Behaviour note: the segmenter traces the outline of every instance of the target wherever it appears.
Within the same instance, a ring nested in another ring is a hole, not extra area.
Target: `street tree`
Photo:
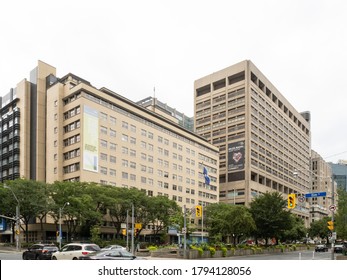
[[[286,209],[287,202],[282,196],[279,192],[267,192],[259,196],[254,199],[250,204],[250,211],[255,222],[256,226],[256,231],[254,231],[254,235],[256,238],[264,238],[267,245],[269,238],[276,238],[277,242],[279,238],[283,233],[285,231],[291,229],[291,224],[287,221],[290,221],[290,212]]]
[[[307,232],[304,222],[305,221],[296,215],[291,213],[290,218],[291,219],[287,222],[291,225],[291,228],[284,231],[283,232],[280,237],[281,242],[282,241],[295,241],[300,240],[306,236]]]
[[[26,238],[26,242],[28,242],[29,235],[28,232],[28,226],[30,221],[37,218],[41,214],[47,203],[46,191],[46,187],[45,183],[37,181],[24,179],[18,179],[11,181],[7,181],[6,184],[11,188],[13,192],[16,196],[19,202],[20,210],[20,220],[23,221],[25,234]],[[17,202],[13,196],[13,204],[17,206]]]
[[[336,230],[338,238],[341,239],[347,240],[347,193],[345,189],[339,188],[338,191],[338,203],[337,212],[335,216],[336,226]]]
[[[245,206],[237,205],[233,205],[221,203],[214,203],[216,204],[211,204],[206,207],[206,223],[209,229],[209,235],[216,241],[222,241],[227,242],[232,236],[235,245],[237,240],[242,236],[248,236],[251,232],[255,231],[256,227],[253,219],[249,211]]]
[[[308,231],[309,236],[313,239],[313,238],[318,237],[322,239],[326,239],[327,243],[329,243],[329,234],[330,232],[328,228],[327,227],[327,222],[331,220],[331,218],[329,217],[325,217],[321,219],[317,221],[317,220],[312,222]]]

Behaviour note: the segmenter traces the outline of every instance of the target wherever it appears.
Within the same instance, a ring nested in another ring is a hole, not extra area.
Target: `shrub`
[[[222,256],[225,257],[227,256],[227,248],[226,247],[222,247],[221,249],[222,253]]]
[[[149,246],[146,248],[150,251],[154,251],[158,249],[158,247],[156,246],[151,245],[153,246]]]
[[[216,252],[216,249],[213,247],[210,247],[208,248],[209,250],[212,258],[215,254]]]

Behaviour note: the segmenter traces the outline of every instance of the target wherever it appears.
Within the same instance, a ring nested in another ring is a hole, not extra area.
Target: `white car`
[[[122,246],[118,245],[109,245],[101,249],[101,251],[116,250],[126,250],[126,248]]]
[[[66,245],[62,247],[62,249],[52,254],[52,260],[78,260],[79,256],[84,256],[92,252],[98,251],[101,250],[99,246],[93,243],[71,243]]]

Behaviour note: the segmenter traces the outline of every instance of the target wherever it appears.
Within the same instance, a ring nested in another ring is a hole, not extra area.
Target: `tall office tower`
[[[337,184],[337,187],[340,188],[345,189],[343,190],[347,191],[347,161],[345,160],[339,160],[337,164],[331,163],[330,164],[333,173],[334,179]]]
[[[329,163],[328,163],[316,152],[313,150],[311,151],[312,165],[312,193],[323,194],[321,193],[326,193],[326,196],[323,195],[310,198],[311,202],[311,222],[319,220],[331,214],[331,212],[328,207],[333,204],[332,198],[333,196],[333,190],[336,191],[337,184],[333,179],[332,169]],[[337,197],[334,193],[334,203],[338,202],[337,201]],[[334,183],[334,189],[332,188]]]
[[[310,114],[307,112],[300,114],[256,67],[251,61],[246,60],[225,69],[213,73],[194,82],[195,125],[196,132],[218,147],[220,151],[219,176],[220,188],[220,202],[248,205],[254,197],[262,193],[277,191],[283,194],[284,199],[290,193],[303,194],[310,191]],[[307,224],[309,220],[309,210],[308,203],[302,202],[294,209],[295,213],[304,218]]]
[[[0,110],[1,114],[0,125],[0,153],[1,157],[0,166],[0,181],[2,182],[23,177],[34,180],[45,181],[46,167],[46,140],[45,136],[46,124],[46,77],[51,74],[55,75],[55,69],[47,64],[39,61],[37,67],[30,72],[30,81],[24,80],[17,84],[16,88],[11,89],[9,93],[0,98]]]

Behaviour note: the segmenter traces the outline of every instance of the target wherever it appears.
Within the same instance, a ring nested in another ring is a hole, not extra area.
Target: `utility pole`
[[[135,221],[134,216],[134,205],[132,202],[132,225],[131,240],[131,252],[134,256],[135,251],[134,248],[134,219]]]

